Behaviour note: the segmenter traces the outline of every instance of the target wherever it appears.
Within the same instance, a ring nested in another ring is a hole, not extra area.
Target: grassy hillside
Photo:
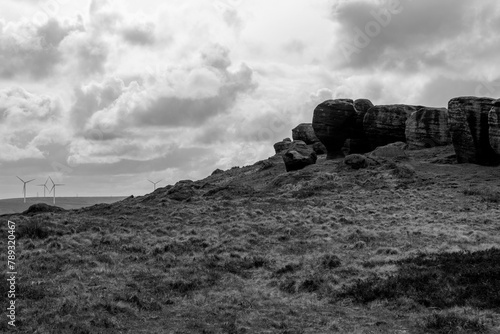
[[[84,207],[102,203],[109,204],[122,200],[126,197],[56,197],[56,206],[69,210],[72,209],[78,209]],[[43,203],[53,205],[53,199],[49,197],[43,198],[36,197],[26,198],[26,203],[23,202],[23,198],[9,199],[0,199],[0,215],[6,214],[19,213],[23,212],[28,209],[32,205],[38,203]]]
[[[277,156],[250,166],[232,169],[196,182],[183,181],[145,196],[59,214],[45,213],[33,216],[13,215],[5,218],[16,222],[19,261],[18,331],[24,333],[392,333],[500,333],[500,221],[500,168],[450,164],[451,147],[411,152],[408,159],[390,160],[366,169],[354,170],[344,165],[342,160],[326,161],[321,157],[316,164],[298,172],[286,173],[281,157]],[[6,224],[2,223],[2,240],[6,240]],[[6,303],[2,290],[2,306]]]

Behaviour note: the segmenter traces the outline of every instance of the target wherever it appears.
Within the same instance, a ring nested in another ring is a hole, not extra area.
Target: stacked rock
[[[336,159],[334,158],[344,157],[342,150],[345,142],[349,137],[353,128],[355,127],[357,117],[357,113],[354,107],[354,101],[350,99],[337,99],[326,101],[317,106],[314,112],[312,125],[317,138],[325,145],[327,152],[327,159]]]

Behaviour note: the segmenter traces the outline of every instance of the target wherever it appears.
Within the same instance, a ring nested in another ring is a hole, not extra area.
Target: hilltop
[[[25,211],[32,205],[38,203],[43,203],[52,205],[54,200],[50,197],[28,197],[25,204],[22,198],[4,199],[0,199],[0,215],[18,213]],[[64,209],[70,210],[71,209],[76,209],[101,203],[110,204],[119,201],[126,197],[58,197],[56,205]]]
[[[499,299],[500,278],[499,234],[500,168],[456,163],[454,148],[450,145],[405,152],[403,156],[378,160],[378,164],[356,170],[345,164],[342,158],[328,160],[321,154],[315,163],[298,171],[286,172],[282,153],[248,166],[216,171],[204,180],[178,182],[141,197],[64,212],[3,217],[16,222],[18,265],[23,271],[19,279],[18,332],[35,333],[429,333],[494,333],[500,331]]]

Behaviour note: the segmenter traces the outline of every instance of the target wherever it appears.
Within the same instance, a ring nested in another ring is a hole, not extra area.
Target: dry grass
[[[468,185],[455,183],[471,172],[479,190],[482,183],[500,182],[499,171],[478,167],[444,167],[416,161],[395,162],[362,170],[351,170],[339,163],[321,160],[318,164],[302,171],[286,174],[280,160],[273,158],[263,167],[258,164],[224,172],[194,183],[177,185],[176,193],[191,197],[181,201],[171,198],[171,188],[162,188],[147,196],[76,212],[9,217],[19,223],[18,236],[19,267],[24,269],[19,285],[18,331],[29,333],[406,333],[446,333],[458,328],[466,333],[498,332],[500,321],[497,309],[491,308],[495,294],[480,295],[480,286],[498,289],[495,277],[485,281],[459,281],[470,274],[494,273],[498,259],[478,256],[499,243],[498,207],[483,199],[483,194],[456,191]],[[451,258],[482,264],[483,271],[457,271],[456,280],[443,274],[454,265],[439,271],[444,253],[461,252]],[[473,289],[476,300],[459,295],[461,290]],[[427,285],[411,281],[411,276],[441,284]],[[435,296],[426,302],[421,299],[425,293]],[[420,258],[419,253],[435,255]],[[437,313],[434,307],[444,308]],[[192,187],[192,192],[182,187]]]

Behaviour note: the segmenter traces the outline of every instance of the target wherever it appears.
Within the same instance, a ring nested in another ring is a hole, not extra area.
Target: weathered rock
[[[310,147],[311,147],[316,154],[319,155],[327,154],[327,150],[325,146],[320,142],[319,141],[314,143],[311,145],[307,145]]]
[[[363,123],[364,118],[369,109],[374,106],[370,100],[366,99],[358,99],[354,101],[354,106],[357,114],[356,117],[356,121],[350,135],[350,139],[345,143],[346,150],[348,154],[359,153],[365,153],[370,151],[370,146],[364,130]]]
[[[500,99],[497,99],[494,103],[489,113],[488,123],[489,125],[489,139],[490,145],[495,152],[495,153],[500,154]]]
[[[406,140],[409,149],[417,149],[428,148],[438,146],[445,146],[451,144],[451,137],[448,124],[448,112],[446,108],[433,108],[423,107],[410,115],[406,121],[406,128],[405,132]]]
[[[369,142],[371,149],[381,146],[396,142],[405,142],[406,140],[405,134],[406,120],[411,114],[421,108],[421,106],[402,105],[380,105],[370,108],[363,119],[363,127]]]
[[[500,155],[496,153],[490,145],[490,141],[488,120],[490,111],[495,100],[490,98],[470,97],[458,97],[449,101],[449,123],[451,136],[458,163],[474,163],[482,165],[496,165],[500,164]]]
[[[317,138],[311,123],[302,123],[295,127],[292,131],[292,137],[294,141],[299,140],[304,142],[308,145],[311,145],[315,143],[321,141]]]
[[[290,138],[286,138],[279,142],[274,144],[275,153],[277,154],[281,153],[285,151],[291,146],[292,142]]]
[[[407,144],[403,142],[396,142],[384,146],[378,147],[373,151],[366,155],[371,158],[388,158],[392,159],[399,158],[406,158],[407,156],[405,151]]]
[[[307,166],[316,163],[317,157],[316,153],[308,146],[302,141],[294,141],[289,149],[284,153],[283,158],[287,172],[298,170],[302,169]]]
[[[335,100],[329,100],[318,105],[314,111],[312,126],[317,137],[325,146],[327,150],[327,159],[332,159],[345,156],[341,150],[347,138],[348,139],[352,129],[355,125],[357,112],[354,108],[353,100],[347,99],[339,99]]]
[[[377,161],[372,158],[359,154],[352,154],[345,157],[344,162],[345,164],[350,166],[354,169],[367,168],[368,166],[377,165],[378,163]]]

